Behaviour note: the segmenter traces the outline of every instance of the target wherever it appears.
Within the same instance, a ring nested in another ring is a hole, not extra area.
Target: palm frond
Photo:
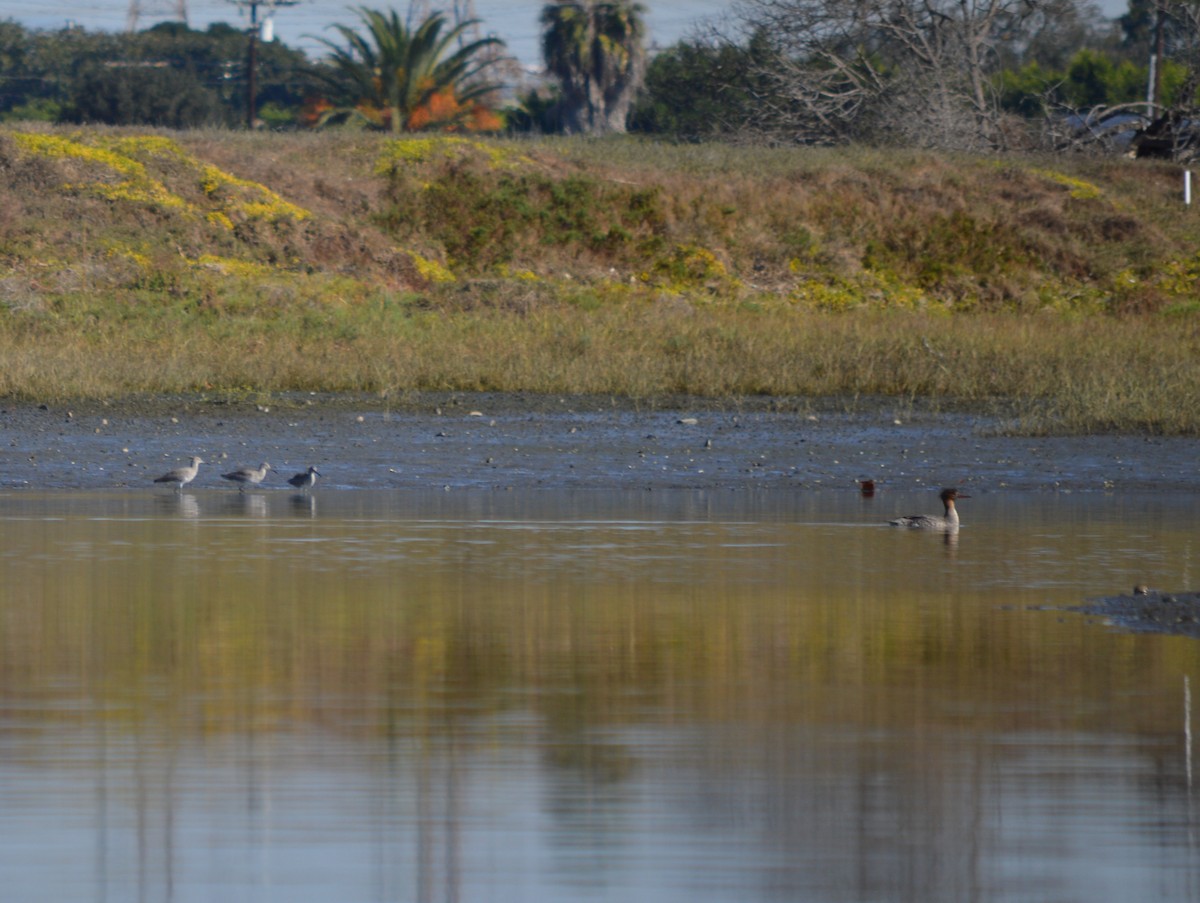
[[[498,37],[484,37],[452,49],[479,21],[474,18],[450,24],[444,12],[434,12],[413,27],[405,23],[394,9],[385,12],[362,6],[353,9],[360,19],[362,31],[343,25],[334,26],[342,42],[321,38],[316,39],[330,50],[331,73],[325,81],[335,84],[340,96],[390,110],[393,130],[401,130],[417,110],[431,102],[434,97],[450,91],[460,101],[475,100],[503,86],[480,77],[499,60],[483,51],[505,46]]]

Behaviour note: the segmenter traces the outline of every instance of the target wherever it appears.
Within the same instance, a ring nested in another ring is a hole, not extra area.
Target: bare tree
[[[763,73],[773,88],[763,100],[764,127],[790,133],[794,140],[833,142],[851,139],[888,139],[916,145],[960,149],[993,148],[1005,143],[999,110],[989,85],[1002,43],[1021,40],[1025,24],[1033,21],[1048,0],[742,0],[735,7],[735,18],[748,33],[767,36],[773,50],[769,70]]]
[[[1146,125],[1135,133],[1132,142],[1135,155],[1190,161],[1200,156],[1200,129],[1197,125],[1198,109],[1197,96],[1200,91],[1200,7],[1188,0],[1157,0],[1150,5],[1152,26],[1150,79],[1145,107]],[[1184,76],[1173,97],[1166,97],[1160,78],[1168,58],[1182,68]]]

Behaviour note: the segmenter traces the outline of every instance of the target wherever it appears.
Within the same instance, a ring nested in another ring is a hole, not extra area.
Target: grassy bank
[[[860,151],[672,148],[627,142],[472,142],[356,135],[152,134],[99,131],[0,132],[0,396],[44,400],[200,391],[215,396],[295,390],[367,391],[389,396],[426,389],[611,394],[645,399],[668,394],[921,397],[1011,414],[1015,428],[1031,431],[1134,430],[1167,433],[1200,433],[1200,368],[1197,345],[1200,230],[1180,204],[1177,168],[1137,163],[964,158]]]

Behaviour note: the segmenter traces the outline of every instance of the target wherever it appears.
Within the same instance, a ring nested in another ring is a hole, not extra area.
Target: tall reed
[[[564,304],[521,315],[494,309],[458,311],[356,307],[317,318],[285,312],[269,319],[251,314],[208,324],[173,318],[142,322],[135,328],[114,322],[52,322],[16,329],[0,318],[0,395],[39,401],[155,393],[202,393],[216,398],[231,392],[350,391],[392,396],[415,390],[606,394],[641,399],[681,394],[716,397],[900,396],[1004,414],[1022,432],[1129,430],[1176,434],[1200,433],[1200,351],[1196,330],[1175,319],[999,315],[948,316],[893,311],[847,314],[792,310],[707,309],[703,313],[664,303],[585,309]]]

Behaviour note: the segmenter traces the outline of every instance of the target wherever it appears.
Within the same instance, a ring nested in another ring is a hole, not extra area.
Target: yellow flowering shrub
[[[427,281],[433,283],[451,283],[457,281],[457,277],[448,269],[438,262],[423,257],[411,251],[405,251],[412,261],[420,276]]]
[[[798,285],[789,292],[788,296],[792,301],[818,310],[839,311],[862,308],[915,310],[927,308],[929,300],[925,292],[890,275],[866,270],[853,277],[838,276],[821,270],[803,276]],[[803,274],[800,261],[792,260],[789,267],[794,273]]]
[[[191,263],[197,268],[214,270],[225,275],[232,275],[252,279],[278,275],[277,268],[264,264],[232,258],[222,257],[210,254],[204,254]]]
[[[213,211],[206,214],[206,220],[215,225],[219,226],[227,231],[233,231],[234,225],[232,221],[227,214],[222,211]]]
[[[312,215],[307,210],[288,202],[264,185],[228,174],[217,167],[197,161],[170,139],[161,136],[89,137],[68,137],[29,132],[13,132],[12,138],[24,152],[51,158],[69,159],[95,165],[111,172],[114,177],[64,184],[62,188],[117,201],[139,203],[199,215],[194,206],[167,189],[163,182],[150,174],[146,164],[164,158],[193,171],[201,193],[218,208],[203,214],[210,223],[232,230],[236,218],[258,219],[273,223],[284,220],[301,221]]]
[[[117,153],[130,158],[137,159],[142,156],[151,158],[164,157],[191,164],[192,160],[176,142],[166,137],[150,135],[151,136],[129,136],[101,139],[102,144]]]
[[[150,259],[146,254],[126,248],[117,248],[115,247],[108,250],[108,256],[115,257],[125,258],[130,260],[141,267],[150,267]]]
[[[158,180],[150,176],[142,163],[116,150],[61,136],[36,133],[16,132],[11,135],[19,148],[29,153],[50,158],[67,159],[93,164],[114,174],[118,181],[102,178],[94,182],[65,183],[61,186],[66,190],[92,194],[113,201],[125,201],[170,209],[185,209],[188,205],[183,199],[173,194]]]
[[[738,281],[731,277],[727,269],[711,250],[692,244],[681,244],[673,247],[667,255],[655,261],[648,270],[643,271],[639,278],[644,282],[655,284],[670,291],[680,292],[703,285],[713,288],[733,289],[738,287]]]
[[[387,142],[383,152],[376,160],[375,175],[387,176],[406,166],[441,160],[459,160],[471,158],[481,158],[494,166],[512,165],[529,158],[483,142],[453,136],[404,138]]]
[[[1183,297],[1196,297],[1200,288],[1200,254],[1183,260],[1170,260],[1163,267],[1158,277],[1158,284],[1161,289],[1172,296]]]
[[[121,154],[85,144],[80,141],[56,135],[22,132],[15,132],[10,135],[18,146],[29,153],[52,158],[69,158],[94,162],[111,169],[128,178],[145,177],[145,168],[141,164]]]
[[[286,201],[265,186],[255,182],[239,178],[208,164],[199,165],[199,176],[200,186],[205,196],[220,205],[222,210],[227,216],[239,214],[248,218],[265,220],[272,223],[287,219],[301,221],[311,216],[309,211]]]
[[[517,269],[505,264],[501,264],[497,266],[497,274],[504,278],[509,278],[526,282],[538,282],[543,280],[534,272],[528,269]]]
[[[1095,199],[1103,196],[1100,188],[1092,183],[1051,170],[1036,167],[1033,172],[1051,181],[1064,186],[1069,189],[1071,197],[1078,199]]]

